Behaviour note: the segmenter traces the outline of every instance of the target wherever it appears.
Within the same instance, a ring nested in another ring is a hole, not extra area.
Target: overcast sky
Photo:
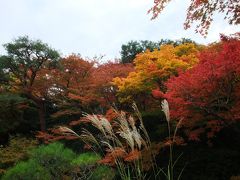
[[[121,45],[131,40],[148,40],[157,41],[161,39],[179,39],[183,37],[192,39],[200,43],[209,43],[219,39],[219,33],[225,33],[229,34],[240,30],[240,26],[231,26],[223,20],[222,16],[217,15],[210,29],[208,37],[206,39],[195,33],[193,28],[187,31],[183,29],[183,24],[185,19],[187,6],[189,5],[188,0],[173,0],[166,8],[158,19],[151,21],[147,12],[153,4],[153,0],[0,0],[0,45],[7,43],[19,36],[27,35],[33,39],[39,39],[48,44],[52,47],[60,51],[62,55],[67,55],[73,53],[79,53],[84,57],[92,57],[96,55],[105,55],[105,59],[112,59],[120,57]],[[2,46],[0,48],[0,54],[4,54],[5,52]]]

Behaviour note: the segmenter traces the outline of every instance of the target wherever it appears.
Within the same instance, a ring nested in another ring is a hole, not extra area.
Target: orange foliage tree
[[[69,121],[69,126],[76,126],[85,124],[83,118],[79,118],[82,116],[82,112],[98,113],[107,110],[109,110],[106,113],[109,120],[114,119],[116,115],[109,107],[113,105],[117,105],[117,100],[115,97],[116,92],[116,88],[111,82],[114,77],[126,77],[129,72],[133,70],[133,64],[122,64],[111,62],[106,63],[98,65],[94,62],[89,61],[85,60],[79,56],[75,55],[71,55],[67,57],[60,60],[60,68],[56,71],[52,71],[51,77],[54,77],[56,85],[54,86],[53,90],[55,90],[54,94],[55,102],[54,104],[57,106],[58,111],[51,116],[54,118],[59,118],[66,117],[64,122]],[[72,140],[77,139],[72,136],[68,134],[63,136],[60,132],[61,128],[48,129],[48,133],[44,132],[39,132],[37,137],[47,143],[58,140],[63,139]]]
[[[112,80],[117,77],[119,78],[123,78],[127,77],[130,72],[134,71],[133,65],[129,63],[130,64],[123,64],[112,62],[107,62],[107,63],[99,65],[94,71],[92,75],[92,78],[91,83],[93,84],[94,88],[92,89],[94,94],[97,96],[96,99],[102,100],[102,105],[107,106],[117,105],[118,104],[116,96],[116,90],[117,92],[116,86],[112,85]]]
[[[86,108],[90,101],[92,101],[93,97],[89,92],[91,88],[89,83],[91,78],[91,75],[94,69],[95,62],[91,62],[85,60],[79,56],[74,54],[67,57],[63,58],[59,61],[59,67],[56,71],[52,71],[51,77],[52,75],[54,78],[56,83],[54,88],[55,92],[55,102],[58,108],[58,112],[53,114],[52,117],[59,117],[69,115],[80,114],[84,105]]]
[[[97,64],[96,62],[92,61],[85,60],[79,56],[75,55],[71,55],[60,60],[60,70],[53,75],[57,81],[57,88],[61,95],[61,96],[56,99],[61,110],[52,116],[57,117],[63,115],[77,114],[81,114],[81,111],[97,112],[99,108],[108,107],[113,104],[116,100],[115,96],[116,92],[115,87],[111,83],[112,79],[116,77],[126,77],[130,71],[134,70],[133,69],[131,64],[122,64],[110,62],[103,64]]]

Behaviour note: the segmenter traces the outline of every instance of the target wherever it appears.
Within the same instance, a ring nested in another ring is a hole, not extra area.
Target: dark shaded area
[[[5,144],[9,141],[8,140],[10,134],[29,134],[34,131],[38,129],[38,123],[37,110],[35,104],[30,100],[21,95],[8,93],[2,94],[0,94],[0,144]]]
[[[206,139],[198,142],[189,142],[185,145],[179,146],[174,146],[173,155],[173,160],[179,159],[178,160],[174,168],[174,179],[177,179],[182,170],[181,180],[227,180],[234,176],[240,176],[240,147],[239,143],[240,135],[240,123],[236,123],[221,130],[211,142],[211,147],[208,143],[207,138],[202,139]],[[147,130],[152,141],[156,143],[162,142],[168,135],[168,130],[166,121],[163,113],[160,109],[155,111],[147,112],[142,112],[143,121]],[[157,164],[159,168],[163,168],[164,171],[167,172],[167,168],[169,161],[169,148],[163,148],[157,157]],[[148,177],[151,179],[155,179],[150,176],[154,173],[149,172]],[[166,179],[166,177],[161,173],[160,179]],[[178,136],[182,132],[178,131]]]

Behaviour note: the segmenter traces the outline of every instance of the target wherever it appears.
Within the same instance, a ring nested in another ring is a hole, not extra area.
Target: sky
[[[231,34],[240,30],[240,26],[232,26],[223,20],[223,16],[219,15],[215,16],[213,24],[210,28],[207,39],[194,32],[194,27],[188,30],[183,30],[183,24],[185,20],[187,8],[189,4],[189,0],[173,0],[156,20],[150,21],[151,16],[147,12],[153,4],[153,0],[0,0],[0,54],[6,53],[2,45],[11,41],[16,37],[27,35],[32,39],[39,39],[48,44],[53,48],[59,51],[63,57],[72,53],[81,54],[81,56],[91,58],[95,56],[104,56],[103,60],[112,60],[120,57],[121,45],[126,43],[131,40],[147,40],[158,41],[161,39],[170,39],[174,40],[182,38],[190,38],[196,42],[206,44],[219,40],[219,33]]]

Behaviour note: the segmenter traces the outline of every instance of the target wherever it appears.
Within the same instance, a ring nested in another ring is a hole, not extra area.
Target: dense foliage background
[[[229,179],[240,174],[240,150],[237,143],[240,136],[239,112],[240,104],[239,94],[240,90],[240,46],[239,33],[229,37],[223,35],[220,41],[206,46],[198,44],[188,39],[178,41],[162,40],[157,43],[149,41],[132,41],[122,46],[122,59],[117,62],[109,62],[100,64],[94,60],[87,60],[75,54],[65,57],[60,57],[59,53],[39,40],[35,41],[26,36],[18,38],[4,46],[8,54],[0,57],[0,71],[1,75],[0,94],[0,172],[3,179],[28,179],[40,177],[44,179],[58,178],[59,179],[81,177],[117,179],[123,177],[115,165],[116,160],[112,153],[118,149],[111,149],[100,143],[101,151],[97,146],[86,141],[82,141],[80,137],[83,132],[91,132],[99,142],[106,140],[97,124],[106,122],[116,133],[116,137],[121,141],[126,137],[118,129],[118,110],[124,111],[125,120],[121,113],[122,122],[127,121],[132,128],[133,137],[138,135],[139,141],[132,147],[122,142],[122,147],[126,148],[118,157],[123,159],[127,168],[139,158],[151,166],[149,153],[144,146],[144,131],[139,129],[137,119],[141,118],[152,144],[148,146],[155,157],[156,165],[166,171],[169,165],[169,143],[174,149],[171,156],[174,161],[178,159],[171,178],[175,179],[184,167],[181,179]],[[168,117],[161,103],[165,98],[169,103],[170,117]],[[143,166],[142,171],[151,178],[154,170]],[[87,120],[83,115],[84,113],[95,114],[95,121]],[[141,117],[137,116],[136,109],[132,110],[132,103],[136,103]],[[136,125],[132,126],[131,114]],[[159,177],[165,178],[162,172]],[[91,153],[91,149],[99,154]],[[117,137],[119,134],[123,139]],[[130,147],[135,149],[129,151]],[[106,121],[100,118],[105,117]]]
[[[33,40],[27,36],[21,36],[2,46],[6,49],[6,55],[0,55],[0,179],[7,180],[27,180],[78,179],[107,180],[120,179],[129,180],[133,179],[142,180],[148,179],[187,180],[240,180],[240,55],[240,32],[228,36],[220,34],[220,40],[204,46],[186,38],[178,40],[161,39],[156,42],[145,40],[127,42],[121,46],[121,58],[113,61],[100,63],[101,57],[96,57],[92,59],[82,57],[78,54],[73,54],[63,57],[59,52],[40,40]],[[240,5],[238,0],[225,1],[191,0],[187,12],[184,28],[188,29],[192,24],[196,26],[195,32],[206,37],[216,12],[222,13],[229,24],[239,25],[240,21],[239,11]],[[171,0],[154,0],[153,7],[149,10],[154,20],[163,10]]]

